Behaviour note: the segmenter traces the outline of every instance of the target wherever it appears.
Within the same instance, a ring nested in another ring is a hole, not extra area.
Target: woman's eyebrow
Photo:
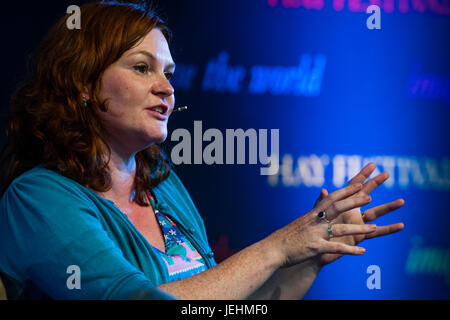
[[[151,53],[147,51],[143,50],[135,52],[134,52],[129,55],[142,54],[148,56],[151,60],[156,61],[158,61],[158,59]],[[175,69],[176,65],[174,62],[171,62],[166,65],[167,68],[170,68]]]

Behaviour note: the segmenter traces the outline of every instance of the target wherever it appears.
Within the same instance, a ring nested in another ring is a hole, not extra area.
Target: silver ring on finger
[[[327,213],[326,211],[323,211],[319,212],[317,216],[321,219],[328,223],[329,223],[329,220],[327,218]]]
[[[328,232],[329,238],[332,238],[333,236],[332,224],[330,223],[328,223]]]

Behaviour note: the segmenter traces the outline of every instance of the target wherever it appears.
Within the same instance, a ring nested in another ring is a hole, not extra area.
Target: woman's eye
[[[171,80],[174,74],[171,72],[166,72],[165,75],[168,80]]]
[[[135,70],[141,73],[146,73],[148,69],[149,68],[145,65],[137,65],[133,67]]]

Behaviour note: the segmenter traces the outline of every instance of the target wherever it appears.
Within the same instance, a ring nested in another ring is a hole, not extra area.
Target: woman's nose
[[[174,89],[169,80],[164,75],[159,77],[158,76],[158,81],[154,84],[153,89],[153,93],[163,98],[169,97],[170,96],[174,94]]]

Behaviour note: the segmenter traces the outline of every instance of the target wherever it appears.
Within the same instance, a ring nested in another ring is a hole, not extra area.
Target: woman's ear
[[[88,86],[84,86],[83,89],[82,96],[83,100],[89,101],[90,99],[91,86],[89,84]]]

